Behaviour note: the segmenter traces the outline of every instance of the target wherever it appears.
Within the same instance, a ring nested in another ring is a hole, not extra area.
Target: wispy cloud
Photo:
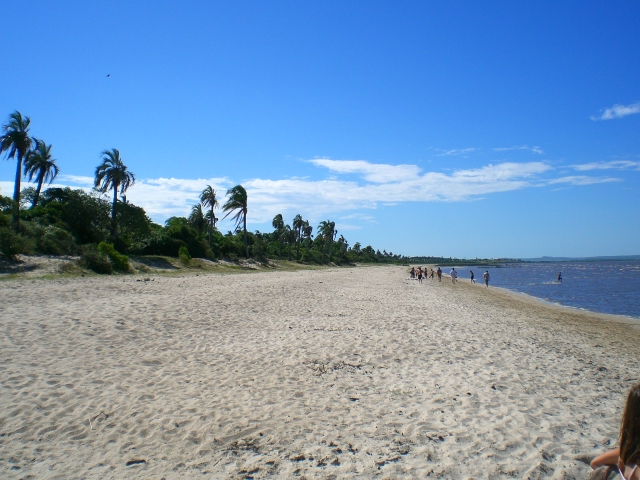
[[[128,199],[144,208],[151,217],[160,222],[171,216],[188,214],[191,207],[199,201],[199,195],[208,183],[219,192],[220,203],[224,203],[226,189],[237,183],[242,183],[249,195],[249,223],[268,223],[278,212],[289,218],[299,212],[314,222],[335,214],[343,225],[375,221],[370,211],[381,205],[389,206],[406,202],[452,202],[478,200],[495,193],[558,184],[574,186],[621,181],[616,178],[578,175],[553,178],[554,168],[545,162],[506,162],[486,165],[472,169],[461,169],[450,172],[422,171],[418,165],[375,164],[364,160],[334,160],[325,158],[309,160],[312,164],[336,174],[335,178],[318,179],[302,178],[269,179],[255,178],[237,182],[225,177],[205,179],[178,179],[172,178],[140,179],[127,192]],[[62,176],[58,179],[60,184],[92,190],[92,177]],[[0,182],[3,193],[12,191],[12,182]],[[231,228],[231,224],[225,221],[220,228]],[[348,174],[356,178],[339,177]]]
[[[334,172],[341,174],[360,174],[367,181],[375,183],[384,183],[401,181],[413,178],[420,172],[420,168],[415,165],[401,165],[375,164],[362,160],[342,160],[320,159],[313,159],[310,162],[317,166],[324,167]]]
[[[600,120],[609,120],[613,119],[620,118],[630,115],[640,113],[640,102],[636,103],[627,105],[617,104],[612,107],[602,110],[599,115],[591,116],[590,118],[595,121]]]
[[[539,146],[535,146],[521,145],[523,146],[503,147],[495,148],[492,150],[496,151],[500,151],[521,150],[525,150],[538,154],[544,154],[544,152]]]
[[[615,161],[601,162],[594,162],[583,164],[571,165],[572,168],[579,171],[605,170],[612,169],[617,169],[621,170],[626,169],[636,169],[640,170],[640,161],[620,160]]]
[[[568,184],[578,186],[584,186],[597,184],[615,182],[619,182],[623,180],[619,178],[605,177],[574,176],[565,176],[548,181],[548,184],[552,185],[555,184]]]
[[[474,152],[478,149],[474,148],[465,148],[463,149],[453,149],[444,151],[436,156],[457,156],[461,155],[463,156],[470,153]]]

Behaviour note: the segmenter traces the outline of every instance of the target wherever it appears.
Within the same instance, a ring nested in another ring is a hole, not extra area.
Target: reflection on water
[[[491,278],[490,285],[520,292],[563,305],[605,313],[624,315],[640,318],[640,260],[628,261],[578,262],[553,262],[510,264],[497,268],[488,268]],[[469,282],[469,270],[473,270],[477,283],[482,283],[482,275],[487,268],[471,267],[456,267],[460,280]],[[555,282],[559,272],[562,272],[562,283]],[[442,268],[447,274],[451,268]]]

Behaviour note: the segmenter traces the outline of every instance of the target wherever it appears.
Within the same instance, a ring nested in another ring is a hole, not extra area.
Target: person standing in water
[[[562,283],[562,276],[561,272],[559,272],[557,278],[557,283]]]
[[[470,282],[474,284],[476,283],[474,279],[474,275],[473,271],[470,271]]]
[[[487,288],[489,284],[490,276],[488,270],[483,274],[483,276],[484,282],[486,286]]]

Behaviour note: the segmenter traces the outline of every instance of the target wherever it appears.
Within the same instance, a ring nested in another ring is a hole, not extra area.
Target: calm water
[[[523,293],[562,305],[604,313],[623,315],[640,318],[640,260],[626,261],[582,262],[551,262],[516,264],[510,264],[497,268],[488,268],[490,275],[490,285]],[[482,282],[482,275],[487,268],[477,267],[457,267],[459,281],[469,281],[469,269],[473,270],[477,284]],[[562,272],[563,283],[556,283],[558,272]],[[448,274],[451,268],[447,267],[442,270]]]

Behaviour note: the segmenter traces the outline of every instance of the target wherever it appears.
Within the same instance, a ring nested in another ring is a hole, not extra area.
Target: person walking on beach
[[[473,271],[470,271],[470,282],[474,284],[476,283],[474,279],[474,275]]]
[[[419,267],[417,272],[418,276],[418,280],[420,284],[422,284],[423,276],[423,274],[422,267]]]
[[[488,270],[483,274],[483,276],[484,282],[486,286],[487,288],[489,284],[490,276]]]
[[[441,282],[442,274],[442,272],[439,266],[436,272],[438,279],[439,282]]]
[[[433,279],[434,277],[434,271],[431,267],[430,272],[428,278],[429,278]]]
[[[457,275],[457,271],[456,273],[455,268],[452,268],[451,272],[450,270],[450,275],[452,283],[456,283]]]
[[[559,272],[557,278],[557,283],[562,283],[562,276],[561,272]]]
[[[410,271],[410,277],[411,279],[415,279],[415,267],[412,267]]]

